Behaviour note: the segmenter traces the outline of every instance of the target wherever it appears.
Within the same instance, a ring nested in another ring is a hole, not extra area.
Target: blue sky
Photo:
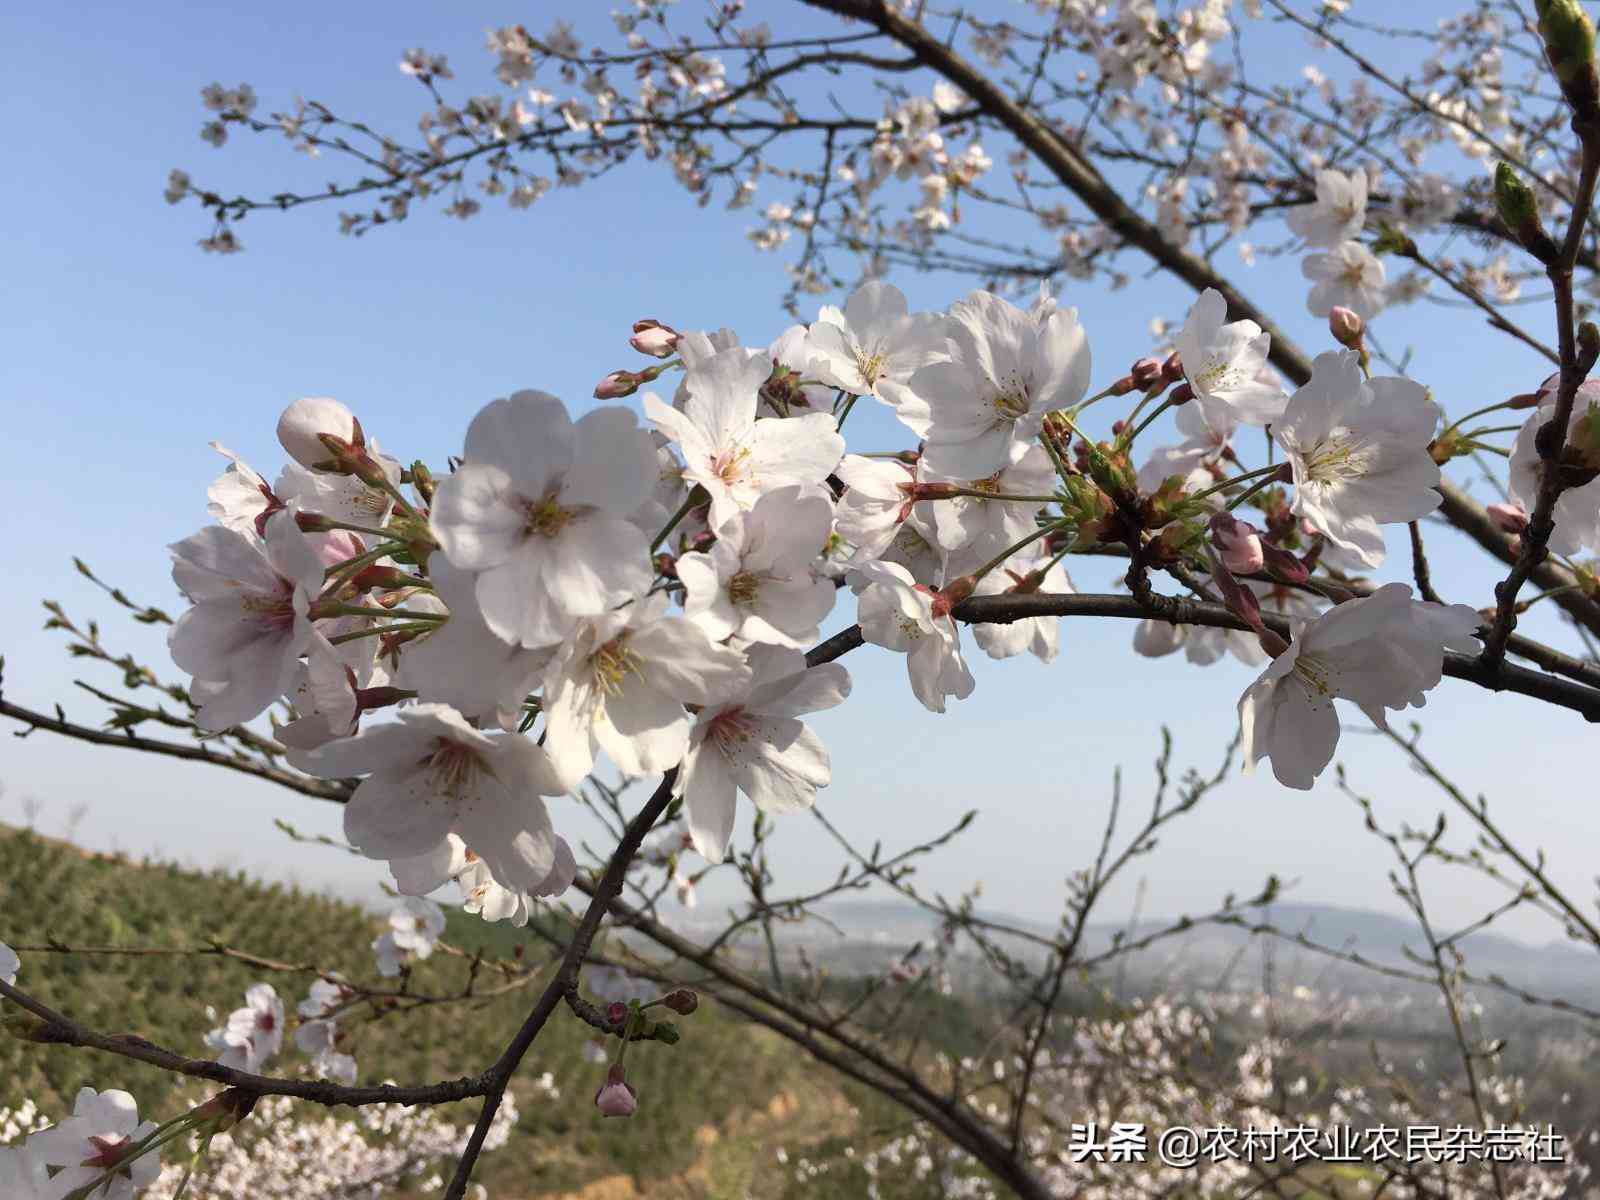
[[[199,141],[201,86],[251,81],[266,112],[290,106],[296,91],[405,133],[421,109],[421,92],[395,69],[402,50],[417,43],[450,54],[460,95],[495,89],[482,30],[527,16],[508,6],[290,4],[192,12],[85,3],[69,19],[39,7],[7,13],[11,74],[12,182],[0,195],[12,284],[0,295],[10,459],[5,479],[9,585],[0,595],[7,696],[92,720],[57,638],[40,631],[39,598],[52,596],[160,669],[165,657],[161,636],[127,622],[70,567],[74,553],[139,599],[178,610],[164,547],[205,523],[205,488],[223,464],[206,445],[217,438],[270,476],[282,460],[272,430],[282,406],[301,395],[338,396],[393,453],[443,463],[479,406],[518,387],[542,387],[584,410],[595,381],[612,367],[640,365],[624,341],[631,320],[651,315],[684,329],[733,325],[749,344],[764,344],[784,328],[782,256],[758,256],[743,238],[753,214],[695,209],[661,169],[629,169],[516,214],[490,199],[478,220],[460,224],[431,209],[360,240],[339,236],[331,209],[255,217],[238,228],[247,251],[228,260],[199,253],[199,210],[166,206],[160,190],[174,165],[226,191],[319,187],[336,168],[295,155],[278,138],[237,138],[221,153]],[[1130,653],[1131,624],[1069,622],[1058,662],[990,662],[968,643],[979,689],[941,718],[913,703],[899,658],[867,647],[847,659],[856,690],[843,709],[814,718],[833,755],[835,781],[821,799],[831,820],[868,843],[913,844],[980,808],[969,835],[923,870],[923,885],[950,893],[984,880],[984,904],[1046,918],[1059,908],[1063,878],[1093,857],[1116,764],[1124,764],[1125,826],[1146,808],[1159,723],[1173,727],[1177,766],[1211,767],[1235,725],[1234,703],[1252,675],[1232,662],[1204,670]],[[89,805],[78,836],[91,845],[243,867],[370,897],[382,867],[287,843],[269,824],[276,814],[306,829],[338,832],[339,811],[250,781],[38,736],[2,743],[0,820],[18,821],[20,797],[43,801],[42,829],[60,830],[75,804]],[[1298,882],[1295,899],[1396,910],[1385,879],[1390,863],[1330,779],[1309,794],[1281,790],[1268,775],[1231,783],[1173,829],[1102,914],[1124,915],[1142,876],[1149,914],[1208,909],[1229,891],[1248,895],[1270,871]],[[1427,743],[1459,781],[1498,797],[1581,894],[1592,866],[1593,809],[1571,786],[1593,736],[1578,717],[1446,680],[1426,707]],[[1416,348],[1413,372],[1455,414],[1538,384],[1540,361],[1460,312],[1412,306],[1382,318],[1387,344]],[[1064,289],[1092,337],[1097,388],[1148,349],[1150,316],[1182,317],[1190,296],[1157,280],[1119,291],[1080,282]],[[1388,820],[1431,825],[1439,798],[1378,738],[1346,736],[1340,757]],[[1222,263],[1312,351],[1328,347],[1290,258],[1247,270],[1227,251]],[[813,821],[786,817],[779,850],[780,882],[798,890],[830,874],[836,860]],[[1451,599],[1487,604],[1492,573],[1443,530],[1432,535],[1435,575]],[[1433,899],[1446,921],[1470,918],[1493,892],[1460,876],[1439,878]],[[918,308],[942,308],[971,286],[966,279],[894,276]],[[881,412],[858,409],[851,428],[853,449],[899,448],[906,439]],[[1080,589],[1107,590],[1107,569],[1073,566]],[[752,4],[783,35],[789,5]],[[1302,40],[1281,38],[1289,62],[1308,55]],[[1407,578],[1403,553],[1381,577]],[[1524,314],[1536,329],[1550,320],[1536,307]],[[1541,746],[1529,771],[1524,738]],[[1506,927],[1548,937],[1544,924]]]

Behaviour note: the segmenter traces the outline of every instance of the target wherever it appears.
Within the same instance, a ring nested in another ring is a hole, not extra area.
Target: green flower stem
[[[975,571],[970,573],[970,577],[976,582],[982,579],[994,569],[1002,564],[1013,555],[1030,544],[1044,537],[1058,529],[1064,528],[1068,525],[1068,521],[1062,520],[1042,526],[1029,535],[1005,550]]]
[[[1248,480],[1276,474],[1281,468],[1276,465],[1269,465],[1222,481],[1211,487],[1200,492],[1189,495],[1186,499],[1192,501],[1199,500]]]
[[[1118,440],[1119,445],[1125,449],[1132,444],[1143,431],[1169,408],[1174,405],[1170,397],[1163,400],[1131,433],[1125,432]],[[1130,422],[1137,414],[1137,407],[1135,413],[1130,415]]]
[[[319,618],[338,616],[402,617],[423,621],[445,621],[448,615],[430,613],[399,608],[389,609],[385,608],[351,605],[337,605],[333,609],[318,614]]]
[[[363,554],[336,566],[327,568],[325,572],[325,584],[320,598],[325,598],[333,594],[349,579],[365,567],[394,552],[406,548],[405,543],[398,541],[387,541]]]
[[[1441,436],[1445,436],[1471,419],[1508,407],[1511,401],[1506,400],[1472,411],[1447,425]]]
[[[649,553],[654,554],[681,520],[698,504],[706,502],[707,497],[703,488],[696,484],[680,507],[669,519],[666,525],[659,531],[650,544]]]
[[[404,622],[341,634],[328,639],[331,644],[338,645],[361,638],[397,633],[412,632],[430,632],[440,627],[440,620]]]
[[[1252,484],[1248,489],[1238,496],[1231,498],[1226,506],[1226,511],[1232,511],[1259,492],[1272,485],[1276,482],[1276,477],[1268,476]]]

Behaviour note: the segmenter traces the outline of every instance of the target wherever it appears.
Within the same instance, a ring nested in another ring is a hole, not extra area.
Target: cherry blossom
[[[1186,377],[1209,423],[1218,427],[1237,421],[1255,425],[1271,424],[1281,414],[1287,399],[1281,388],[1260,378],[1270,347],[1270,336],[1253,321],[1245,320],[1224,324],[1228,305],[1220,292],[1207,288],[1193,305],[1176,343]]]
[[[480,854],[497,880],[508,887],[536,892],[557,865],[557,841],[541,796],[564,793],[546,750],[520,735],[474,730],[454,708],[425,702],[397,710],[397,722],[365,728],[358,735],[290,756],[293,764],[310,774],[337,779],[366,775],[345,806],[345,837],[367,857],[392,860],[413,858],[437,850],[453,831]]]
[[[898,288],[876,279],[863,285],[849,297],[843,310],[830,306],[823,307],[808,334],[812,352],[810,370],[825,383],[855,395],[871,395],[897,407],[905,400],[905,384],[917,369],[948,359],[946,320],[942,315],[927,313],[910,314],[906,298]]]
[[[560,400],[542,392],[520,391],[483,408],[468,428],[463,466],[439,484],[431,516],[432,529],[451,564],[476,574],[476,594],[484,621],[499,638],[531,648],[562,642],[582,616],[595,616],[644,592],[650,583],[647,536],[626,518],[644,502],[656,477],[655,447],[626,408],[598,407],[573,424]]]
[[[983,497],[959,496],[927,503],[937,543],[948,557],[962,551],[963,561],[970,560],[974,565],[986,561],[1036,528],[1035,518],[1046,502],[988,499]],[[1009,449],[1008,459],[998,470],[980,479],[950,480],[927,472],[924,483],[956,483],[964,489],[996,495],[1051,495],[1057,482],[1054,466],[1044,448],[1036,443],[1016,442]]]
[[[429,574],[434,593],[414,596],[406,602],[414,611],[446,613],[449,618],[407,644],[394,677],[395,686],[416,692],[419,699],[449,705],[467,717],[490,721],[506,729],[515,728],[523,716],[522,705],[556,652],[555,645],[531,649],[498,637],[485,620],[478,599],[476,577],[441,554],[430,557]]]
[[[717,540],[709,551],[680,555],[674,567],[685,586],[684,613],[716,641],[735,636],[743,640],[803,648],[817,640],[819,624],[835,605],[835,586],[814,574],[813,565],[828,538],[833,522],[833,503],[824,490],[793,485],[764,494],[748,512],[737,514],[717,531]]]
[[[835,531],[853,547],[852,560],[863,563],[879,557],[895,539],[901,525],[911,515],[916,471],[912,467],[895,459],[874,459],[846,454],[835,472],[847,489],[836,506]]]
[[[844,667],[834,662],[807,669],[803,653],[783,647],[755,645],[749,652],[750,682],[702,707],[690,735],[690,743],[674,783],[674,795],[681,798],[694,847],[709,863],[722,862],[734,827],[736,793],[741,791],[763,811],[779,813],[812,806],[818,789],[830,783],[831,771],[827,747],[798,717],[839,705],[850,692],[850,678]]]
[[[1552,513],[1555,523],[1547,545],[1553,553],[1572,556],[1584,547],[1600,551],[1600,475],[1590,479],[1587,465],[1574,465],[1568,470],[1569,483],[1559,495]],[[1541,391],[1541,404],[1532,411],[1513,441],[1509,465],[1508,487],[1511,499],[1523,513],[1520,523],[1512,511],[1497,518],[1509,526],[1526,525],[1527,515],[1536,507],[1542,467],[1536,443],[1539,428],[1554,420],[1556,407],[1554,386]],[[1595,459],[1594,448],[1600,448],[1600,438],[1586,445],[1588,430],[1600,431],[1600,380],[1581,384],[1573,402],[1565,443],[1578,448],[1577,455]]]
[[[1336,307],[1349,309],[1368,322],[1384,307],[1386,275],[1383,263],[1360,243],[1345,240],[1326,252],[1310,255],[1302,263],[1303,276],[1315,283],[1307,299],[1307,307],[1311,315],[1325,317]]]
[[[1358,170],[1348,174],[1332,169],[1318,171],[1316,183],[1317,199],[1314,203],[1290,208],[1284,217],[1291,230],[1310,245],[1333,247],[1356,238],[1364,226],[1369,187],[1366,172]]]
[[[287,694],[298,716],[276,730],[278,739],[291,748],[310,749],[338,737],[349,737],[355,732],[360,713],[360,703],[355,684],[355,675],[325,636],[313,629],[305,663],[298,668],[296,680]]]
[[[1014,442],[1030,440],[1039,432],[1046,411],[1069,407],[1083,398],[1090,378],[1090,350],[1075,309],[1057,309],[1037,317],[988,292],[976,291],[950,307],[953,359],[920,368],[907,384],[910,395],[898,408],[901,419],[925,440],[924,467],[947,478],[981,478],[1004,467]]]
[[[6,943],[0,942],[0,981],[13,986],[20,968],[20,958]]]
[[[765,354],[736,347],[717,351],[706,361],[688,371],[685,384],[687,395],[683,411],[670,407],[651,393],[643,397],[644,411],[662,433],[678,444],[685,460],[684,478],[704,487],[711,500],[711,526],[720,527],[736,513],[751,508],[762,493],[791,484],[820,484],[839,462],[845,448],[832,414],[819,412],[788,418],[757,418],[758,392],[771,374],[771,361]]]
[[[1208,404],[1196,400],[1177,408],[1175,423],[1184,440],[1175,446],[1156,447],[1138,471],[1137,481],[1142,490],[1154,491],[1170,476],[1201,480],[1196,490],[1207,488],[1210,468],[1221,470],[1225,454],[1231,451],[1231,442],[1237,427],[1235,411],[1229,406]]]
[[[107,1171],[115,1172],[95,1193],[96,1200],[132,1200],[136,1193],[151,1185],[160,1173],[159,1156],[149,1152],[123,1166],[121,1156],[156,1129],[155,1122],[139,1122],[137,1104],[129,1093],[119,1090],[97,1091],[85,1086],[77,1093],[72,1116],[28,1138],[27,1150],[39,1163],[59,1169],[50,1181],[57,1197],[98,1182]]]
[[[687,748],[690,720],[683,703],[701,704],[749,682],[750,672],[740,651],[714,643],[703,628],[684,616],[667,614],[668,597],[657,594],[582,624],[552,662],[545,677],[544,702],[551,764],[563,789],[575,786],[590,770],[602,749],[626,776],[663,772],[679,762]]]
[[[175,664],[209,686],[196,718],[203,729],[221,730],[254,718],[290,689],[300,658],[313,639],[309,608],[323,581],[324,567],[308,537],[297,528],[291,508],[268,518],[264,541],[221,526],[209,527],[172,546],[174,582],[194,606],[181,616],[169,634],[168,643]]]
[[[222,1027],[211,1032],[206,1038],[207,1045],[222,1052],[217,1059],[221,1066],[256,1074],[281,1050],[284,1033],[284,1005],[270,984],[257,982],[245,991],[245,1005],[231,1013]]]
[[[335,1021],[319,1019],[300,1022],[295,1032],[295,1041],[298,1048],[311,1057],[311,1069],[316,1076],[349,1086],[357,1079],[357,1063],[354,1057],[340,1048],[345,1042],[346,1036]]]
[[[1364,378],[1356,351],[1329,351],[1314,359],[1312,378],[1294,394],[1272,437],[1285,451],[1293,471],[1295,490],[1292,510],[1371,568],[1381,563],[1384,549],[1381,523],[1413,521],[1433,511],[1443,501],[1435,489],[1441,475],[1428,450],[1440,413],[1422,385],[1399,377]]]
[[[1441,680],[1445,650],[1474,654],[1481,648],[1475,633],[1483,620],[1472,607],[1412,601],[1409,585],[1391,582],[1364,598],[1346,601],[1306,625],[1241,698],[1239,708],[1247,771],[1263,758],[1271,758],[1274,775],[1284,786],[1306,790],[1332,759],[1339,736],[1339,720],[1332,703],[1335,698],[1351,699],[1378,727],[1386,727],[1385,710],[1424,705],[1426,692]]]
[[[918,585],[909,571],[897,564],[882,560],[859,567],[859,575],[867,582],[858,602],[858,619],[865,641],[907,654],[907,667],[913,694],[930,712],[945,712],[947,695],[963,700],[976,686],[961,654],[958,628],[948,613],[937,613],[934,593]]]
[[[1035,617],[1004,623],[979,623],[972,626],[974,639],[990,658],[1003,659],[1030,652],[1044,663],[1053,663],[1059,651],[1060,617]],[[1063,565],[1030,547],[979,579],[973,595],[997,595],[1023,588],[1053,594],[1075,594],[1076,590]]]

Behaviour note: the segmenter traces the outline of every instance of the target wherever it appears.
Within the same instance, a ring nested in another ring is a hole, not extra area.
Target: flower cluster
[[[672,772],[690,843],[711,864],[725,857],[741,792],[770,813],[808,807],[832,776],[827,748],[801,718],[841,703],[850,689],[843,666],[805,661],[847,583],[864,640],[905,655],[913,696],[933,712],[974,690],[955,611],[970,597],[1072,593],[1061,559],[1103,541],[1131,548],[1148,565],[1193,561],[1259,635],[1262,604],[1299,619],[1318,610],[1302,587],[1318,557],[1372,567],[1383,560],[1382,524],[1414,520],[1437,507],[1439,470],[1428,450],[1439,412],[1420,384],[1368,375],[1358,350],[1322,354],[1308,383],[1290,397],[1264,365],[1270,339],[1251,321],[1228,323],[1220,294],[1200,297],[1168,362],[1145,361],[1090,398],[1090,345],[1076,314],[1044,293],[1029,310],[978,291],[939,313],[912,313],[897,288],[872,282],[761,350],[741,345],[731,332],[680,334],[656,321],[638,322],[632,342],[661,365],[607,376],[599,391],[616,398],[676,367],[683,374],[672,398],[642,396],[648,429],[629,408],[603,404],[575,420],[555,396],[526,390],[488,404],[471,422],[459,460],[445,477],[385,455],[349,410],[329,399],[298,400],[281,417],[278,438],[293,460],[271,484],[235,456],[210,491],[215,525],[173,546],[175,580],[193,603],[169,636],[204,728],[221,730],[284,702],[291,718],[278,732],[295,767],[329,779],[362,778],[345,809],[345,835],[363,854],[388,861],[403,895],[418,897],[454,879],[475,912],[522,922],[533,900],[565,890],[577,866],[543,799],[571,791],[604,755],[627,776]],[[1359,662],[1384,658],[1406,620],[1429,633],[1408,652],[1412,671],[1370,693],[1312,643],[1278,659],[1243,709],[1254,755],[1289,760],[1282,738],[1309,737],[1308,765],[1278,773],[1300,787],[1326,763],[1327,715],[1313,703],[1284,716],[1296,679],[1382,714],[1437,683],[1444,648],[1465,645],[1474,624],[1395,606],[1388,594],[1340,608],[1335,624],[1359,631]],[[844,420],[860,398],[886,406],[916,438],[916,448],[876,457],[845,453]],[[1060,650],[1055,616],[977,626],[976,643],[995,659],[1030,651],[1048,663]],[[409,903],[375,947],[386,970],[429,952],[443,918],[429,904]],[[1118,422],[1113,441],[1092,443],[1077,424],[1090,403],[1139,392],[1137,410],[1167,393],[1144,423]],[[1267,424],[1286,462],[1232,476],[1236,428]],[[1185,442],[1157,449],[1141,470],[1128,461],[1137,434],[1164,408],[1177,407]],[[1263,658],[1250,636],[1215,630],[1183,635],[1191,659]],[[1135,642],[1147,654],[1175,649],[1181,640],[1147,624]],[[1267,515],[1264,531],[1230,514],[1253,497]],[[249,1062],[242,1019],[217,1037]]]

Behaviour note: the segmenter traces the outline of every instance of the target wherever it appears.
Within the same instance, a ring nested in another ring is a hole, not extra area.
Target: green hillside
[[[678,1022],[684,1038],[675,1048],[643,1043],[628,1052],[629,1075],[642,1097],[633,1119],[604,1121],[590,1103],[604,1069],[583,1059],[587,1030],[561,1010],[531,1052],[515,1089],[523,1117],[509,1146],[483,1158],[479,1176],[497,1198],[581,1193],[588,1200],[622,1200],[640,1193],[653,1197],[778,1196],[788,1190],[773,1161],[777,1147],[817,1144],[853,1127],[862,1118],[826,1072],[772,1036],[706,1006]],[[223,872],[198,873],[167,865],[124,863],[22,831],[0,828],[0,939],[13,945],[174,948],[219,943],[284,962],[317,964],[361,981],[377,981],[369,946],[381,922],[353,905]],[[22,982],[40,999],[98,1030],[137,1033],[167,1048],[204,1058],[209,1004],[222,1014],[241,1004],[244,987],[265,978],[291,1006],[304,996],[311,975],[268,972],[218,956],[132,956],[59,954],[25,951]],[[421,1082],[479,1070],[495,1056],[537,993],[531,986],[499,997],[351,1022],[362,1081]],[[168,1074],[113,1056],[0,1038],[0,1107],[31,1097],[52,1117],[67,1111],[79,1086],[122,1087],[136,1095],[143,1113],[161,1120],[177,1112],[176,1088],[192,1089]],[[413,971],[413,992],[440,993],[459,989],[464,962],[438,954]],[[445,938],[468,947],[487,932],[477,918],[454,912]],[[544,1099],[526,1080],[550,1071],[563,1099]],[[448,1119],[469,1124],[477,1106],[461,1104]],[[513,932],[496,926],[491,939],[498,951]]]

